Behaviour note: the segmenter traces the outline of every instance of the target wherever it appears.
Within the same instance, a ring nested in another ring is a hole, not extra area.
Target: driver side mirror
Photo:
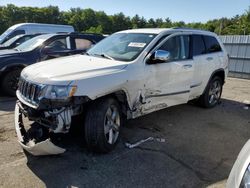
[[[150,64],[160,63],[165,62],[170,60],[170,52],[163,50],[156,50],[151,57],[149,63]]]

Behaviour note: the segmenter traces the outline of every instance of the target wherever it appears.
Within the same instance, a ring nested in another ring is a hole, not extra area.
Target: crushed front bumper
[[[18,100],[15,107],[15,127],[18,139],[18,141],[24,150],[25,150],[33,155],[37,156],[42,155],[54,155],[64,153],[66,150],[63,148],[59,147],[55,145],[51,142],[50,138],[48,138],[45,140],[37,143],[29,138],[24,126],[23,121],[23,117],[21,104]]]

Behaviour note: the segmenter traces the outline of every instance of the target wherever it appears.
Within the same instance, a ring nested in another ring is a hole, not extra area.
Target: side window
[[[189,57],[189,46],[190,38],[191,37],[183,35],[185,36],[176,36],[169,39],[158,49],[160,50],[164,50],[169,52],[170,54],[170,61],[183,60],[188,59]]]
[[[66,38],[59,38],[61,39],[57,39],[49,43],[46,47],[53,51],[62,51],[68,49],[67,46]]]
[[[200,35],[194,35],[192,36],[193,40],[193,56],[204,54],[206,53],[206,50],[205,45],[203,39],[204,38]]]
[[[15,30],[15,31],[11,33],[8,37],[8,39],[12,38],[18,35],[25,34],[25,31],[23,30]]]
[[[92,42],[86,39],[75,38],[75,41],[76,49],[88,49],[94,44]]]
[[[212,36],[204,36],[206,46],[208,54],[209,53],[218,52],[222,50],[220,45],[216,38]]]
[[[26,41],[30,39],[32,37],[30,36],[24,36],[26,37],[22,37],[15,42],[15,45],[17,45],[21,44]]]

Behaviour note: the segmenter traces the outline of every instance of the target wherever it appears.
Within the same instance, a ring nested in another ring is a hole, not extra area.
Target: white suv
[[[50,138],[51,133],[67,133],[72,125],[72,117],[78,115],[85,118],[78,126],[84,126],[85,138],[88,147],[98,152],[107,152],[113,149],[118,140],[120,128],[125,119],[135,118],[171,106],[185,103],[196,98],[203,107],[214,107],[220,99],[223,85],[228,72],[228,56],[222,44],[214,33],[198,30],[173,28],[171,29],[142,29],[128,30],[115,33],[97,44],[85,54],[50,60],[29,66],[22,71],[18,89],[16,93],[18,98],[15,111],[15,125],[19,141],[23,148],[35,155],[57,154],[65,151],[64,149],[55,145]],[[33,122],[30,130],[26,132],[23,120],[24,116]]]

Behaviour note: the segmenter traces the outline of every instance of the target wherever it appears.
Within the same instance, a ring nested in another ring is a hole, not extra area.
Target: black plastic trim
[[[163,94],[151,95],[145,97],[147,98],[159,97],[166,96],[177,95],[181,94],[188,93],[191,91],[189,90],[184,90],[186,91],[182,91],[170,93]]]

